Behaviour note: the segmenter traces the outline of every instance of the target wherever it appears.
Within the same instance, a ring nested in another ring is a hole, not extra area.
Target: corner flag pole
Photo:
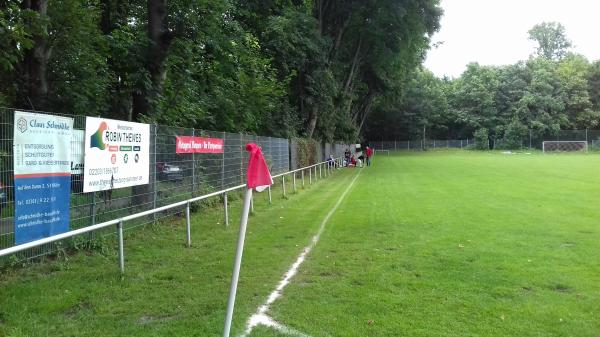
[[[252,195],[252,188],[247,188],[244,197],[242,213],[235,257],[232,277],[228,301],[227,306],[223,337],[229,337],[232,319],[239,276],[243,251],[246,230]]]
[[[229,296],[227,306],[223,333],[222,337],[229,337],[233,314],[236,294],[240,271],[245,238],[246,230],[252,197],[252,189],[256,189],[259,193],[274,183],[261,150],[257,145],[253,143],[246,144],[246,150],[250,152],[250,155],[247,172],[247,184],[244,198],[237,245]]]

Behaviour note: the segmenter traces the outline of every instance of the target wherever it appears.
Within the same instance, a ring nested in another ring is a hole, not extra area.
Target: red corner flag
[[[246,150],[250,152],[250,156],[249,161],[247,172],[247,188],[256,188],[256,191],[261,192],[269,186],[273,184],[273,181],[271,176],[266,162],[261,150],[261,148],[254,143],[248,143],[246,146]]]

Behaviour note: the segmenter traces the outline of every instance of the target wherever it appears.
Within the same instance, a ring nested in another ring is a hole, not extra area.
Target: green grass
[[[361,176],[351,195],[332,218],[320,242],[281,301],[275,303],[272,314],[275,319],[312,336],[600,336],[600,330],[600,206],[600,155],[504,155],[497,153],[460,152],[430,152],[377,157],[374,166]],[[252,336],[265,336],[259,331]]]
[[[353,188],[330,219],[319,242],[268,314],[283,324],[311,336],[416,336],[557,336],[600,337],[600,154],[528,155],[505,155],[496,152],[452,151],[432,151],[375,157],[373,167],[363,169]],[[192,231],[193,248],[184,248],[185,232],[182,219],[128,233],[126,241],[126,275],[120,278],[114,251],[106,255],[80,253],[67,258],[5,272],[0,277],[0,336],[220,336],[237,232],[239,201],[232,205],[232,227],[223,228],[220,209],[204,210],[194,216]],[[250,314],[264,302],[359,170],[347,169],[284,200],[279,189],[273,192],[274,205],[266,204],[267,193],[257,196],[254,214],[249,224],[232,336],[238,336]],[[285,335],[260,325],[253,332],[252,337],[281,337]]]

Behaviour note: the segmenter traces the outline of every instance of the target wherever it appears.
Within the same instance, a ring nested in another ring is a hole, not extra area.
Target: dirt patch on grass
[[[157,323],[163,323],[177,319],[177,316],[160,316],[143,315],[136,321],[140,325],[145,325]]]

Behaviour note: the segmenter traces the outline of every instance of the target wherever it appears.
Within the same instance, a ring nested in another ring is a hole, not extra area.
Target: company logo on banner
[[[84,192],[91,192],[147,184],[149,180],[149,168],[150,126],[146,124],[91,117],[86,117],[84,175]]]
[[[73,119],[69,118],[40,114],[15,111],[14,118],[14,168],[15,212],[14,221],[15,243],[20,244],[63,233],[69,230],[69,218],[71,171],[71,147]]]
[[[180,154],[191,153],[223,153],[224,149],[224,144],[223,139],[215,138],[208,138],[188,136],[176,136],[176,153]]]

